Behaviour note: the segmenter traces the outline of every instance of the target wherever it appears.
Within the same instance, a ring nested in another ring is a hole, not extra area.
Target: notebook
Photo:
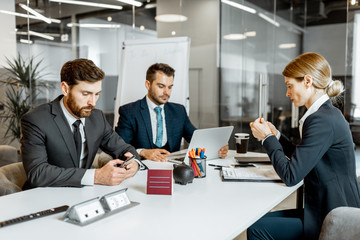
[[[225,146],[228,142],[234,127],[232,126],[225,126],[227,127],[222,127],[201,129],[195,130],[191,139],[188,149],[175,152],[171,154],[167,157],[170,163],[171,162],[180,164],[185,161],[187,164],[188,160],[188,151],[194,148],[205,148],[205,155],[207,158],[207,160],[219,158],[218,156],[218,152],[221,147]]]
[[[224,166],[221,170],[221,173],[222,181],[236,181],[257,182],[281,182],[280,178],[275,171],[272,166],[260,166],[262,167],[248,168],[224,168]]]

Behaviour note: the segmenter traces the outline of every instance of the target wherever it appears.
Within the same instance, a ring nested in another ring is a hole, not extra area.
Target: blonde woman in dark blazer
[[[287,89],[287,95],[296,107],[305,106],[307,111],[301,119],[299,128],[301,139],[300,144],[296,146],[291,144],[285,136],[281,135],[271,123],[258,119],[250,124],[253,135],[257,138],[263,140],[263,146],[270,158],[274,168],[284,183],[288,186],[292,186],[304,179],[305,193],[305,204],[303,210],[292,210],[269,213],[254,224],[247,231],[248,239],[318,239],[323,221],[326,215],[333,209],[340,206],[360,207],[360,193],[356,175],[354,147],[349,126],[340,111],[332,105],[330,99],[339,95],[343,90],[342,82],[331,80],[331,69],[328,63],[321,55],[314,53],[306,53],[297,57],[286,66],[283,72]]]

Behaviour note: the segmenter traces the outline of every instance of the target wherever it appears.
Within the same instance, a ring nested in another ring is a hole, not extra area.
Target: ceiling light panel
[[[269,17],[262,13],[257,14],[260,15],[258,16],[270,23],[276,26],[276,27],[280,27],[280,23]]]
[[[296,43],[283,43],[285,44],[281,44],[278,46],[280,49],[284,49],[295,48],[296,47]]]
[[[249,32],[245,32],[244,35],[247,37],[255,37],[256,35],[256,31],[247,31]]]
[[[40,19],[45,22],[49,24],[51,23],[51,20],[48,18],[37,12],[31,8],[26,5],[20,3],[19,6],[21,7],[32,14]]]
[[[122,6],[106,4],[91,2],[80,1],[68,0],[48,0],[51,2],[55,2],[69,4],[78,5],[87,6],[103,8],[106,8],[120,10],[124,8]]]
[[[21,44],[22,43],[31,44],[33,43],[33,41],[25,39],[20,39]]]
[[[256,13],[256,10],[252,8],[246,6],[232,1],[226,0],[221,0],[222,3],[229,5],[234,7],[248,12],[254,14]]]
[[[187,21],[187,17],[182,15],[174,14],[162,14],[164,15],[159,15],[155,17],[155,20],[161,22],[182,22]]]
[[[70,27],[74,27],[72,26],[76,27],[91,28],[119,28],[122,26],[119,24],[100,24],[84,23],[68,23],[67,26]]]
[[[227,34],[229,35],[225,35],[224,38],[224,39],[229,40],[241,40],[246,39],[246,36],[243,34]]]
[[[142,6],[142,3],[138,1],[130,0],[117,0],[117,1],[132,5],[138,7]]]
[[[28,18],[32,19],[41,20],[41,19],[33,15],[30,15],[21,13],[13,12],[5,10],[0,10],[0,14],[1,13],[12,15],[19,17]],[[57,23],[61,23],[61,20],[49,18],[51,21],[52,22]]]
[[[54,40],[54,37],[44,34],[32,31],[29,31],[30,36],[31,35],[40,37],[46,39],[50,40]]]

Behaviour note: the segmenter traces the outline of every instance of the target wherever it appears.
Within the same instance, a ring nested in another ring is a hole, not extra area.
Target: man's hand
[[[226,158],[228,151],[229,148],[229,144],[226,144],[228,145],[222,147],[218,152],[218,156],[221,158]]]
[[[139,169],[139,163],[133,160],[131,161],[127,164],[126,165],[125,167],[126,171],[126,178],[129,178],[135,175]],[[129,152],[128,152],[123,155],[126,157],[127,157],[127,159],[131,158],[133,155]]]
[[[95,174],[94,181],[95,184],[106,185],[119,185],[127,176],[127,171],[125,168],[115,167],[116,164],[120,164],[124,161],[117,159],[109,161],[106,165],[105,165],[101,168],[95,170]]]
[[[168,161],[166,157],[167,156],[171,153],[164,149],[144,149],[140,152],[140,156],[144,158],[145,159],[156,161],[159,161],[164,162]]]
[[[106,165],[105,165],[101,168],[95,170],[95,174],[94,181],[95,184],[106,185],[118,185],[124,180],[135,175],[139,168],[139,164],[135,161],[131,161],[124,167],[126,168],[116,167],[117,164],[121,165],[124,161],[117,159],[109,161]],[[130,152],[128,152],[123,155],[128,159],[133,156]]]

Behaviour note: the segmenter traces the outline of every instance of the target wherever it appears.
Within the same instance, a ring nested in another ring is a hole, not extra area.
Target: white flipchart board
[[[190,38],[186,37],[177,37],[175,38],[166,38],[143,40],[132,40],[123,42],[121,57],[120,70],[115,102],[114,117],[114,126],[116,126],[118,121],[119,115],[118,110],[120,106],[143,98],[148,93],[145,87],[146,73],[148,67],[155,63],[166,63],[175,69],[174,85],[172,89],[172,93],[169,101],[181,104],[186,107],[187,112],[189,112],[189,66],[190,44]]]

